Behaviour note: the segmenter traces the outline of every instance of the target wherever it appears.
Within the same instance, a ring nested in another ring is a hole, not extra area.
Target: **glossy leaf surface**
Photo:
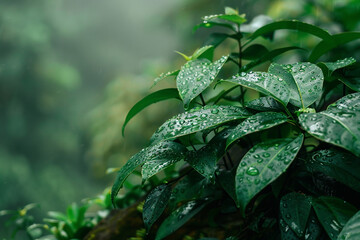
[[[258,144],[249,150],[242,159],[236,173],[235,184],[235,188],[238,204],[241,207],[243,214],[247,205],[253,197],[272,182],[284,172],[285,172],[298,153],[303,143],[303,134],[294,139],[274,139]]]
[[[346,109],[339,109],[334,107],[325,111],[317,113],[304,113],[299,116],[299,121],[302,127],[309,133],[315,137],[321,140],[338,146],[346,149],[358,156],[360,156],[360,111],[353,111]]]
[[[150,140],[153,142],[170,139],[189,134],[197,132],[217,126],[232,121],[249,117],[252,114],[244,108],[233,106],[223,106],[214,105],[202,107],[198,110],[191,111],[180,114],[165,122],[155,133]]]
[[[127,115],[124,123],[122,129],[122,134],[124,135],[125,128],[127,124],[131,119],[145,108],[152,104],[162,101],[170,99],[180,99],[179,93],[178,93],[177,89],[173,88],[169,88],[167,89],[163,89],[150,94],[135,104],[130,110]]]
[[[301,237],[304,236],[305,231],[310,213],[311,207],[311,203],[310,198],[300,193],[292,192],[282,197],[280,204],[280,212],[284,220],[291,229],[295,232],[297,236]]]
[[[323,196],[313,200],[313,206],[317,216],[320,222],[324,228],[328,235],[332,240],[336,240],[339,234],[344,226],[348,221],[357,211],[355,207],[341,199],[333,197],[327,197]]]
[[[325,39],[318,43],[312,51],[309,57],[309,62],[314,62],[324,54],[337,47],[360,38],[360,32],[344,32],[346,33],[342,33],[336,34],[331,36],[331,38]]]
[[[247,21],[244,14],[240,15],[236,14],[237,13],[233,13],[231,14],[223,14],[211,15],[203,17],[204,22],[211,22],[215,20],[224,20],[237,24],[241,24]]]
[[[334,103],[328,106],[327,110],[336,109],[341,110],[360,111],[360,93],[352,93],[354,94],[349,94],[343,97]]]
[[[226,141],[232,129],[226,129],[219,133],[214,137],[211,140],[207,145],[196,151],[189,151],[186,155],[185,160],[198,172],[213,183],[215,179],[215,175],[216,165],[218,161],[225,153]]]
[[[273,63],[269,68],[269,73],[275,74],[283,79],[286,83],[290,91],[290,103],[300,108],[306,108],[309,106],[321,97],[324,78],[322,71],[319,67],[314,64],[310,63],[300,63],[288,64],[284,65]]]
[[[242,59],[250,60],[254,60],[260,58],[264,55],[268,53],[269,51],[267,48],[260,44],[253,44],[245,49],[242,53],[241,58],[242,56]]]
[[[359,211],[346,223],[339,235],[337,240],[356,240],[360,239],[360,211]]]
[[[176,158],[182,159],[184,156],[184,151],[187,149],[183,145],[173,142],[165,141],[167,142],[161,142],[157,144],[144,149],[139,152],[129,159],[125,165],[121,168],[117,175],[115,182],[112,187],[111,197],[113,204],[115,199],[115,198],[129,174],[130,174],[139,166],[143,164],[147,161],[152,161],[162,159],[166,159],[170,160]]]
[[[223,80],[230,82],[238,84],[252,89],[272,97],[286,106],[290,98],[290,93],[288,88],[286,84],[283,79],[275,75],[264,72],[253,72],[247,73],[243,72],[240,74],[236,75],[231,79]]]
[[[224,64],[227,60],[228,56],[223,56],[217,61],[213,63],[207,59],[200,59],[192,60],[186,63],[181,69],[177,77],[176,81],[180,96],[183,100],[185,108],[188,108],[190,102],[206,89],[215,79]]]
[[[226,147],[229,147],[232,143],[246,135],[256,132],[271,128],[275,126],[279,125],[287,121],[287,117],[283,114],[282,113],[270,112],[262,112],[254,115],[248,118],[238,125],[231,133],[228,138],[226,143]]]
[[[331,177],[355,190],[356,191],[360,192],[360,162],[358,158],[351,154],[347,152],[334,149],[327,149],[325,150],[319,150],[313,153],[309,158],[306,164],[308,170],[313,173],[319,172]]]
[[[251,39],[254,39],[260,36],[282,29],[295,30],[305,32],[313,35],[318,37],[322,39],[329,39],[331,36],[328,32],[320,28],[310,24],[294,20],[285,20],[283,21],[279,21],[268,24],[260,28],[251,35]]]
[[[164,72],[166,73],[161,73],[160,76],[155,79],[153,85],[152,84],[151,88],[155,86],[158,82],[168,77],[173,76],[177,76],[180,71],[181,70],[173,70],[175,71]]]
[[[335,71],[342,68],[349,66],[355,63],[356,61],[354,58],[350,57],[351,58],[347,58],[339,60],[338,60],[335,62],[321,62],[317,64],[321,67],[324,66],[325,66],[328,77],[329,76]]]
[[[348,87],[353,90],[357,92],[360,92],[360,78],[340,78],[339,80],[342,82]]]
[[[245,104],[246,107],[249,108],[259,111],[279,111],[283,109],[283,108],[274,98],[270,97],[260,97]]]
[[[204,46],[196,50],[193,54],[190,59],[192,60],[204,58],[209,60],[212,61],[214,52],[214,47],[211,45],[206,45],[208,46]]]
[[[160,240],[171,234],[181,227],[183,225],[204,208],[206,204],[206,202],[202,201],[190,201],[179,208],[170,214],[170,216],[164,220],[157,232],[156,238],[154,239],[159,240]]]
[[[171,185],[165,185],[165,184],[157,187],[152,190],[148,195],[145,201],[143,208],[143,219],[146,230],[149,231],[149,230],[153,224],[160,216],[163,212],[170,198],[171,192]]]

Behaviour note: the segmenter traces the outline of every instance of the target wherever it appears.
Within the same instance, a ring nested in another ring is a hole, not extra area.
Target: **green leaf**
[[[176,82],[180,95],[183,100],[185,108],[188,108],[190,102],[200,94],[213,82],[220,71],[222,67],[229,57],[223,56],[216,62],[212,63],[207,59],[200,59],[192,60],[188,62],[181,68],[180,72],[177,77]]]
[[[127,115],[124,123],[122,127],[122,133],[124,137],[124,134],[125,128],[128,122],[137,114],[145,108],[152,104],[162,101],[174,98],[175,99],[180,99],[179,93],[178,93],[177,89],[173,88],[169,88],[167,89],[163,89],[150,94],[135,104],[130,110]]]
[[[162,159],[168,159],[170,160],[176,158],[183,158],[183,151],[184,147],[180,144],[173,142],[166,141],[168,142],[161,142],[157,144],[144,149],[130,158],[127,162],[121,169],[118,173],[115,182],[112,187],[111,196],[112,203],[114,204],[114,200],[122,186],[127,177],[139,166],[143,164],[147,161],[152,161]]]
[[[326,111],[321,112],[317,113],[304,113],[299,116],[299,121],[302,127],[309,133],[313,136],[325,142],[330,143],[348,150],[355,154],[355,155],[360,156],[360,129],[359,127],[360,111],[353,111],[346,109],[331,108]]]
[[[300,193],[292,192],[282,197],[280,204],[280,212],[284,220],[292,230],[296,233],[298,237],[304,236],[305,231],[310,213],[311,207],[311,203],[310,198]]]
[[[220,173],[216,176],[218,176],[218,180],[221,186],[226,192],[234,201],[236,203],[235,183],[234,178],[235,180],[236,172],[236,168],[234,168],[230,171],[220,171]]]
[[[340,60],[335,61],[337,62],[321,62],[317,64],[320,67],[324,70],[325,68],[326,70],[326,76],[330,76],[333,72],[337,70],[351,65],[355,63],[356,61],[354,58],[350,57],[351,58],[347,58]]]
[[[318,218],[331,240],[336,240],[340,232],[344,226],[349,220],[357,211],[355,207],[341,199],[333,197],[327,197],[323,196],[313,200],[312,204]]]
[[[242,24],[241,27],[241,32],[249,33],[253,33],[254,32],[260,28],[274,21],[273,20],[271,17],[264,15],[259,15],[255,17],[254,17],[250,23],[248,24]],[[263,37],[270,35],[272,36],[273,34],[273,32],[269,33],[264,35],[266,36],[263,35]]]
[[[236,14],[218,14],[216,15],[211,15],[203,17],[204,23],[206,22],[211,23],[214,21],[223,20],[230,21],[228,22],[234,23],[239,25],[247,21],[244,14],[240,15]]]
[[[360,38],[360,32],[344,32],[346,33],[341,33],[333,35],[329,38],[323,40],[315,46],[311,53],[309,57],[309,62],[314,62],[324,54],[337,47]]]
[[[246,107],[249,108],[259,111],[281,111],[283,108],[274,98],[270,97],[260,97],[245,104]]]
[[[209,46],[204,46],[196,50],[190,58],[190,60],[192,60],[204,58],[210,60],[208,61],[212,61],[214,53],[214,46],[208,45]]]
[[[236,29],[234,25],[235,24],[224,23],[212,21],[208,22],[210,21],[203,21],[203,23],[201,23],[195,26],[193,29],[194,33],[197,29],[204,27],[202,28],[211,28],[216,26],[223,27],[230,29],[233,31],[236,31]]]
[[[230,37],[230,35],[223,33],[212,33],[207,39],[206,38],[205,45],[210,45],[214,46],[215,49],[218,45],[219,45],[229,37]]]
[[[282,78],[286,82],[288,87],[290,91],[290,103],[296,106],[305,109],[321,97],[324,78],[322,71],[319,67],[314,64],[310,63],[300,63],[288,64],[284,65],[273,63],[269,68],[269,72]]]
[[[353,90],[357,92],[360,92],[360,78],[340,78],[339,80],[343,83],[348,87]]]
[[[334,109],[345,110],[356,111],[360,111],[360,93],[352,93],[354,94],[349,94],[343,97],[334,103],[328,106],[328,110]]]
[[[283,21],[279,21],[268,24],[260,28],[251,35],[250,40],[251,41],[260,36],[268,34],[281,29],[295,30],[308,33],[318,37],[322,39],[330,39],[331,35],[326,31],[320,28],[313,25],[298,21],[294,20],[285,20]]]
[[[225,123],[249,117],[252,114],[243,108],[234,106],[223,106],[213,105],[203,107],[198,110],[189,111],[178,115],[170,119],[163,124],[154,134],[151,139],[152,142],[156,142],[169,139],[173,139],[182,136],[219,126]]]
[[[269,53],[269,50],[264,46],[260,44],[253,44],[244,50],[241,55],[242,59],[249,60],[255,60],[260,58],[264,56],[264,55]],[[236,56],[239,57],[239,55]]]
[[[294,160],[302,145],[304,136],[302,134],[294,139],[274,139],[258,144],[248,151],[241,161],[237,169],[235,181],[235,188],[238,204],[241,208],[244,215],[245,209],[247,205],[254,196],[276,179],[287,169],[293,160]]]
[[[168,77],[173,76],[177,76],[180,71],[181,70],[173,70],[175,71],[170,71],[165,73],[161,73],[160,76],[155,79],[153,85],[152,84],[151,88],[155,86],[158,82]]]
[[[179,208],[173,212],[172,212],[168,218],[166,218],[157,231],[156,240],[160,240],[166,237],[174,232],[178,229],[204,208],[207,202],[202,201],[198,200],[199,201],[191,201],[183,205]]]
[[[271,128],[275,126],[279,125],[287,121],[287,117],[283,114],[282,113],[270,112],[262,112],[254,115],[248,118],[238,125],[232,132],[227,140],[226,144],[226,148],[228,148],[232,143],[246,135],[256,132]]]
[[[346,223],[339,235],[337,239],[338,240],[356,240],[360,239],[360,211],[359,211]]]
[[[360,170],[359,159],[352,154],[334,149],[328,149],[326,150],[319,150],[311,154],[306,164],[307,169],[312,173],[319,172],[331,177],[355,190],[356,191],[360,192]]]
[[[251,62],[243,66],[241,69],[242,72],[246,72],[255,67],[267,61],[271,61],[272,60],[276,57],[286,52],[293,50],[304,50],[303,48],[297,47],[286,47],[282,48],[276,49],[270,51],[262,56],[258,59]]]
[[[143,208],[143,219],[145,227],[147,231],[148,232],[153,224],[160,217],[169,201],[171,193],[171,185],[169,185],[163,184],[153,189],[146,198]]]
[[[296,234],[285,221],[283,218],[280,218],[279,222],[280,228],[281,240],[302,240]]]
[[[239,14],[237,10],[230,7],[225,7],[225,14],[228,15],[238,15]]]
[[[269,73],[263,72],[253,72],[247,73],[243,72],[240,74],[236,75],[231,79],[223,80],[230,82],[238,84],[252,89],[272,97],[278,101],[283,105],[286,106],[290,98],[290,93],[286,84],[281,78],[275,75]]]
[[[232,130],[233,129],[226,129],[216,135],[211,140],[207,145],[196,151],[189,151],[186,155],[185,160],[198,172],[213,183],[215,180],[215,175],[216,165],[218,161],[225,153],[226,140]]]
[[[178,162],[184,159],[186,155],[187,151],[186,147],[180,144],[174,144],[171,149],[171,152],[169,152],[163,157],[156,157],[158,158],[148,160],[143,164],[141,172],[142,177],[142,181],[143,183],[151,177],[161,171],[177,162]]]

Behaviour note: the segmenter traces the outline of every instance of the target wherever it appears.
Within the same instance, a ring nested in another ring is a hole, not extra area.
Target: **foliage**
[[[112,188],[112,200],[116,197],[125,180],[138,166],[142,166],[143,182],[155,179],[157,183],[146,199],[143,211],[144,222],[149,234],[156,239],[162,239],[181,229],[186,222],[200,214],[205,214],[209,227],[220,224],[222,217],[232,214],[242,220],[237,228],[227,233],[235,239],[287,239],[345,239],[357,233],[356,224],[359,208],[359,183],[358,171],[360,164],[360,94],[355,86],[360,79],[356,75],[352,77],[353,85],[346,84],[349,75],[354,73],[355,59],[349,56],[345,59],[333,59],[329,62],[317,62],[325,54],[341,45],[359,38],[359,32],[333,34],[313,25],[297,21],[278,21],[267,23],[254,31],[250,24],[245,25],[246,19],[235,10],[227,8],[224,14],[206,16],[196,28],[224,28],[230,32],[222,33],[222,40],[228,39],[235,40],[238,45],[237,53],[230,49],[227,55],[214,58],[214,52],[221,42],[198,49],[191,57],[184,56],[186,62],[180,69],[164,74],[155,80],[157,84],[164,77],[175,76],[178,94],[172,89],[160,90],[147,96],[131,109],[126,119],[126,123],[147,105],[172,98],[181,99],[186,110],[163,123],[151,137],[149,146],[133,156],[119,172]],[[311,49],[299,49],[292,46],[270,50],[255,41],[259,37],[271,37],[280,29],[296,30],[320,38],[320,43]],[[288,50],[307,51],[309,56],[302,62],[275,63],[274,59]],[[176,177],[158,174],[170,166],[177,166]],[[260,63],[271,61],[268,71],[253,71]],[[151,227],[155,222],[160,225],[155,232]],[[256,55],[256,48],[265,53]],[[209,233],[201,232],[196,237]],[[225,79],[217,79],[218,74]]]

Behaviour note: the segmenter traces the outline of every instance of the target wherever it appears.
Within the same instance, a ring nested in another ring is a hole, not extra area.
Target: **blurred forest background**
[[[298,19],[324,28],[333,33],[347,31],[360,31],[360,0],[279,0],[275,1],[255,0],[236,1],[232,0],[139,0],[133,1],[99,0],[1,0],[0,6],[0,209],[17,209],[31,202],[39,203],[41,207],[36,210],[38,216],[44,216],[48,210],[63,211],[68,204],[100,193],[112,183],[113,175],[106,175],[106,168],[121,166],[132,155],[147,144],[147,140],[163,121],[181,109],[177,102],[169,102],[150,107],[131,122],[125,132],[125,139],[121,135],[121,127],[127,112],[136,102],[155,88],[150,90],[153,81],[160,73],[179,68],[185,61],[174,50],[190,55],[196,48],[201,46],[211,31],[202,28],[193,34],[192,27],[201,21],[202,16],[223,12],[225,6],[233,7],[246,14],[249,20],[262,13],[274,19]],[[285,35],[279,30],[278,37],[283,38],[284,44],[297,41],[300,47],[311,47],[318,41],[300,33]],[[338,58],[349,56],[348,52],[359,61],[358,41],[336,53]],[[163,80],[161,87],[174,85],[172,80]],[[293,55],[295,62],[302,55]]]

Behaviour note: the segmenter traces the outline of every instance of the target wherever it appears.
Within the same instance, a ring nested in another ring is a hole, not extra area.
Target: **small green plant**
[[[123,129],[132,117],[151,104],[168,99],[182,100],[185,111],[166,121],[151,137],[149,146],[133,156],[119,171],[112,189],[112,200],[116,207],[115,198],[128,176],[140,165],[143,182],[156,180],[158,184],[149,192],[143,207],[143,221],[149,236],[160,240],[180,229],[190,220],[201,214],[201,223],[209,227],[225,229],[224,235],[233,239],[321,239],[342,240],[359,239],[360,145],[360,85],[359,76],[356,72],[358,65],[353,57],[329,62],[317,62],[319,58],[340,45],[360,38],[360,32],[349,32],[332,35],[326,31],[313,25],[298,21],[271,21],[267,18],[246,24],[245,16],[228,7],[223,14],[208,16],[196,28],[209,28],[226,29],[226,32],[212,34],[204,47],[197,50],[190,56],[183,55],[186,61],[181,69],[162,74],[154,84],[167,77],[174,76],[176,80],[176,88],[163,89],[152,93],[134,105],[127,115]],[[290,46],[270,50],[262,44],[254,42],[261,37],[272,39],[275,31],[283,29],[303,32],[319,38],[320,42],[313,48],[304,62],[280,64],[273,61],[275,57],[290,51],[308,51],[296,46]],[[229,48],[227,54],[213,61],[214,50],[227,39],[233,39],[238,45],[236,52]],[[172,165],[181,166],[175,178],[157,174]],[[271,61],[268,71],[251,71],[259,65]],[[215,237],[198,227],[198,236]],[[151,231],[152,225],[157,222],[156,231]],[[220,73],[223,79],[216,78]]]

